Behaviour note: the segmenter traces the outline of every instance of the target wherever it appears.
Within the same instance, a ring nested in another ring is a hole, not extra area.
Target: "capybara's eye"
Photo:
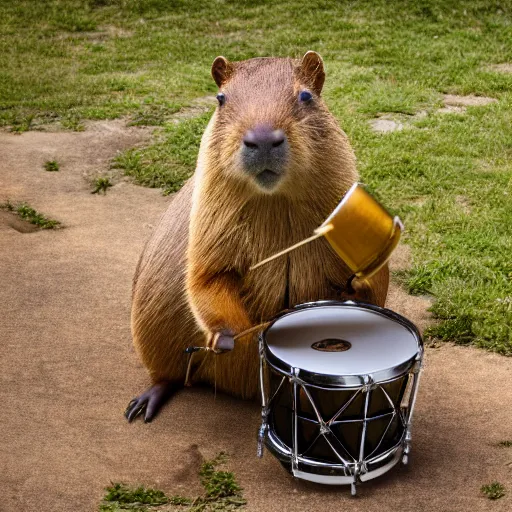
[[[313,96],[309,91],[301,91],[299,95],[299,100],[302,102],[308,102],[312,100]]]
[[[224,105],[226,98],[224,93],[218,93],[216,97],[218,101],[220,106]]]

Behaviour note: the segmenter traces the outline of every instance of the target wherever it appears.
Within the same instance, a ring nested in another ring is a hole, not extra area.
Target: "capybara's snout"
[[[269,124],[256,124],[244,134],[241,145],[241,154],[243,167],[244,171],[252,177],[263,188],[269,190],[275,187],[283,177],[289,153],[289,145],[286,135],[283,130],[277,129]]]

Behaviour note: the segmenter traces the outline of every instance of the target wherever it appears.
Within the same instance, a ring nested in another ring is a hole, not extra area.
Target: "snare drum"
[[[423,342],[415,326],[406,319],[389,310],[364,303],[324,301],[302,305],[277,317],[260,335],[260,380],[262,396],[262,425],[259,432],[258,455],[262,456],[263,444],[298,478],[325,484],[351,484],[354,495],[356,483],[378,477],[400,461],[407,462],[411,438],[410,429],[423,354]]]

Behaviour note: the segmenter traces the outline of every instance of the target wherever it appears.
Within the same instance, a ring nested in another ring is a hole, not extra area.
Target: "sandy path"
[[[255,456],[255,435],[259,419],[259,406],[219,395],[214,402],[211,390],[194,388],[178,394],[153,424],[128,424],[121,415],[129,399],[149,382],[131,347],[129,316],[131,277],[144,240],[170,200],[151,190],[120,182],[104,196],[92,195],[83,175],[104,168],[115,152],[143,140],[148,133],[116,122],[96,124],[85,133],[26,133],[20,136],[0,132],[0,200],[26,200],[30,205],[67,226],[63,230],[20,233],[0,220],[0,348],[0,400],[2,404],[0,458],[0,511],[95,511],[105,486],[112,480],[155,485],[170,493],[195,494],[199,491],[196,473],[202,457],[210,457],[223,450],[231,454],[230,466],[245,490],[249,511],[372,510],[506,511],[512,509],[512,449],[496,447],[497,442],[512,438],[512,360],[474,349],[448,346],[427,350],[426,364],[415,419],[412,463],[360,488],[358,498],[350,499],[348,488],[332,489],[292,480],[269,453],[260,461]],[[391,293],[389,306],[421,324],[425,321],[424,302],[408,298],[396,287]],[[509,491],[506,497],[494,503],[481,496],[480,485],[496,480],[504,484]],[[49,173],[42,170],[43,161],[55,158],[61,165],[61,172]]]

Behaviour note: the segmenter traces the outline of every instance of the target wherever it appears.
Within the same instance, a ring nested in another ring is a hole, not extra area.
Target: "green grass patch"
[[[498,482],[494,482],[488,485],[483,485],[481,488],[481,492],[488,498],[492,500],[496,500],[502,498],[505,494],[505,489],[503,485]]]
[[[112,184],[110,177],[101,176],[96,178],[93,181],[93,189],[91,193],[93,194],[102,193],[105,195],[108,189],[109,188],[113,186],[113,182]]]
[[[105,489],[106,493],[99,508],[99,512],[116,512],[124,510],[136,510],[140,512],[151,510],[162,505],[171,505],[187,512],[205,512],[217,510],[235,510],[244,506],[247,502],[243,497],[241,488],[237,483],[233,473],[216,469],[220,465],[226,463],[227,455],[221,452],[217,457],[202,464],[199,474],[200,479],[205,491],[203,495],[193,498],[185,497],[180,495],[168,496],[162,491],[141,486],[133,488],[121,483],[113,483]]]
[[[26,221],[37,226],[41,229],[55,229],[61,227],[61,223],[58,221],[50,219],[43,215],[24,203],[16,205],[9,202],[0,205],[1,209],[9,211],[16,214]]]
[[[44,165],[44,169],[49,172],[56,172],[60,170],[60,167],[57,161],[53,160],[51,161],[46,161]]]
[[[125,174],[134,178],[139,184],[150,187],[163,188],[166,195],[179,190],[185,181],[193,174],[197,157],[198,149],[201,137],[211,115],[211,111],[197,117],[183,120],[178,123],[169,123],[162,132],[155,143],[147,147],[139,149],[131,149],[121,154],[113,161],[113,167],[123,169]]]
[[[170,501],[162,491],[140,486],[134,489],[132,489],[125,485],[120,483],[115,483],[106,488],[106,492],[104,500],[108,502],[115,502],[119,505],[135,504],[148,505],[159,505],[166,504]]]
[[[362,131],[356,139],[363,175],[376,195],[404,220],[406,228],[405,240],[413,247],[413,268],[401,276],[411,294],[430,295],[436,298],[431,312],[442,321],[425,333],[440,339],[473,344],[508,355],[512,354],[512,263],[509,256],[512,250],[512,166],[507,156],[511,152],[512,129],[510,123],[512,119],[507,100],[496,105],[469,109],[464,115],[432,115],[420,121],[412,128],[384,136]]]
[[[130,116],[130,120],[128,124],[131,126],[162,126],[170,116],[180,110],[180,105],[163,105],[145,104]]]
[[[107,119],[126,116],[131,124],[160,126],[156,141],[147,148],[130,150],[117,158],[115,164],[141,184],[174,193],[193,172],[199,139],[210,114],[175,124],[170,116],[197,98],[217,91],[209,72],[212,61],[219,54],[236,61],[259,56],[299,56],[311,48],[324,56],[327,78],[323,97],[354,145],[363,181],[377,197],[406,223],[405,241],[412,246],[413,268],[400,277],[411,293],[434,296],[433,315],[440,321],[426,333],[433,338],[480,346],[504,354],[512,354],[512,183],[512,74],[495,71],[491,65],[512,62],[512,2],[441,0],[390,2],[383,0],[344,2],[332,0],[245,1],[83,0],[50,0],[42,2],[0,0],[0,125],[20,133],[54,121],[71,130],[82,130],[86,119]],[[469,107],[465,113],[439,115],[443,94],[491,95],[498,102],[484,107]],[[405,125],[403,130],[387,134],[373,134],[367,122],[379,114],[391,115]]]
[[[85,130],[85,126],[82,121],[81,117],[78,113],[73,110],[70,110],[60,117],[60,123],[62,127],[68,130],[73,131],[81,132]]]

